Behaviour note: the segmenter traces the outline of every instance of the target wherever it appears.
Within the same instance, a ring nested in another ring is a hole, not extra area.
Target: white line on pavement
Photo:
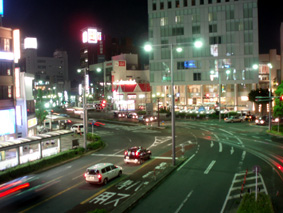
[[[211,169],[216,162],[217,161],[213,160],[204,172],[204,174],[208,174]]]
[[[222,143],[219,143],[219,152],[222,152]]]
[[[183,163],[184,164],[180,166],[177,170],[177,173],[184,165],[185,167],[185,163],[186,165],[195,155],[194,153],[190,158]]]
[[[193,189],[186,197],[179,207],[175,212],[176,213],[177,213],[181,210],[183,206],[187,201],[193,192]]]

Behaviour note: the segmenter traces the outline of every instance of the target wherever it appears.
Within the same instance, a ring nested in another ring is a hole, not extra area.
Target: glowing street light
[[[170,52],[171,70],[170,68],[171,74],[171,102],[172,100],[171,107],[171,117],[172,135],[172,161],[173,167],[175,164],[175,107],[174,82],[173,57],[173,47],[177,46],[176,51],[181,53],[182,49],[180,46],[181,45],[190,45],[193,43],[184,43],[172,44],[174,43],[168,44],[162,44],[152,45],[148,43],[144,46],[144,50],[148,52],[152,51],[153,48],[151,47],[156,46],[163,47],[165,46],[170,47]],[[195,48],[199,48],[202,47],[203,43],[202,42],[198,40],[199,41],[195,41],[193,44]]]

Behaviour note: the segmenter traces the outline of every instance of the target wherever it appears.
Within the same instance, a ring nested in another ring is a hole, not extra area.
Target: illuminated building
[[[156,45],[155,50],[150,56],[150,82],[154,93],[159,92],[165,94],[164,102],[170,106],[171,83],[170,70],[171,66],[170,43],[175,48],[179,44],[184,47],[182,53],[173,52],[173,68],[175,88],[175,103],[178,108],[187,108],[191,106],[213,105],[218,101],[219,93],[221,98],[221,106],[234,110],[252,110],[252,103],[247,100],[248,93],[253,89],[255,89],[258,82],[258,70],[255,70],[251,67],[259,62],[258,42],[258,6],[256,0],[175,0],[166,0],[162,1],[148,0],[149,35],[149,41],[152,45]],[[197,50],[190,44],[200,38],[203,43],[203,47]],[[164,45],[161,47],[157,45]]]
[[[37,55],[37,39],[28,37],[24,39],[24,46],[23,55],[21,61],[21,71],[33,74],[35,77],[35,89],[42,89],[48,95],[50,89],[56,88],[56,93],[62,93],[65,91],[70,89],[70,83],[68,80],[68,56],[66,51],[61,51],[57,50],[53,53],[53,57],[42,57]]]
[[[111,61],[107,61],[102,63],[94,64],[90,65],[89,68],[90,72],[97,72],[98,68],[102,70],[98,73],[102,80],[99,84],[101,84],[103,89],[99,90],[102,95],[103,91],[107,100],[109,109],[122,110],[132,110],[145,109],[146,104],[151,102],[151,88],[149,82],[149,70],[138,70],[138,56],[135,54],[120,54],[122,55],[113,56]]]

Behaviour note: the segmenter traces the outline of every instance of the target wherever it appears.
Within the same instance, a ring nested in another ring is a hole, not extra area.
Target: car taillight
[[[137,156],[139,156],[139,152],[137,150],[135,154]]]
[[[100,181],[102,177],[101,174],[98,174],[97,176]]]
[[[88,173],[84,173],[84,177],[86,178],[87,174]]]
[[[128,152],[126,151],[125,150],[124,155],[128,155]]]

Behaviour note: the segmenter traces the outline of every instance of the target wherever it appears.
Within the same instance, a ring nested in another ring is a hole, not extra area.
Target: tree
[[[267,100],[269,96],[269,91],[268,89],[264,89],[260,88],[260,89],[253,90],[252,89],[248,95],[249,99],[249,101],[254,102],[256,105],[256,113],[258,113],[258,105],[261,104],[262,104],[262,108],[261,113],[267,112],[266,108],[266,104],[270,102]],[[264,100],[266,101],[261,100],[255,97],[259,97],[257,96],[266,97]]]
[[[275,99],[275,104],[273,112],[273,116],[276,117],[283,117],[283,101],[280,100],[280,98],[275,98],[274,101]],[[283,94],[283,80],[280,85],[277,88],[275,92],[276,97],[281,97]]]
[[[46,117],[48,113],[45,108],[42,96],[43,96],[43,93],[41,89],[39,89],[38,91],[37,89],[37,94],[35,108],[35,112],[39,125],[43,125],[42,124]]]

